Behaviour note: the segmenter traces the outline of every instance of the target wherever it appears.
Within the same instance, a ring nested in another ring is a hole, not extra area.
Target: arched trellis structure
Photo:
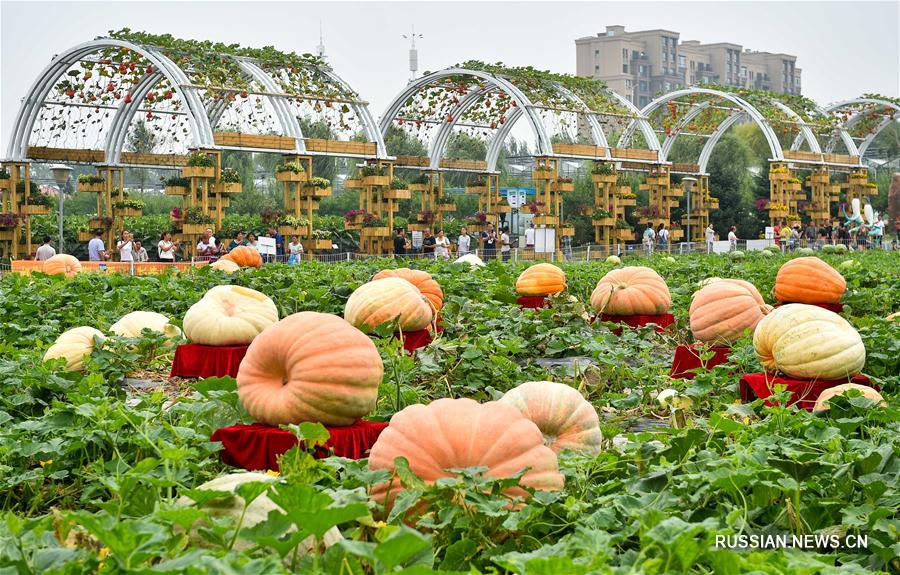
[[[841,122],[839,138],[830,138],[826,144],[826,152],[831,153],[836,149],[839,141],[851,155],[856,155],[864,157],[870,145],[884,129],[894,121],[900,121],[900,105],[895,101],[872,97],[862,97],[835,103],[824,108],[823,113],[831,114]]]
[[[124,30],[78,45],[59,54],[34,80],[16,116],[3,165],[10,177],[1,183],[3,211],[23,215],[14,230],[0,230],[1,240],[11,242],[14,257],[24,226],[27,252],[31,249],[30,216],[50,211],[45,205],[30,205],[28,192],[22,194],[19,189],[31,190],[31,162],[57,162],[91,164],[98,168],[93,182],[79,182],[79,190],[97,194],[97,216],[91,225],[106,226],[109,239],[126,216],[140,215],[139,202],[125,200],[124,168],[141,167],[183,170],[183,183],[166,186],[167,192],[184,197],[184,208],[202,209],[202,220],[222,224],[223,209],[231,203],[228,195],[241,190],[240,183],[223,176],[222,155],[223,150],[281,153],[287,163],[303,166],[299,175],[278,174],[284,186],[284,208],[301,222],[308,215],[305,227],[289,226],[291,231],[313,242],[312,214],[318,200],[331,192],[318,178],[313,186],[313,156],[351,157],[378,164],[390,162],[379,129],[365,102],[320,59],[313,56],[179,39]],[[306,137],[305,125],[330,134],[326,139]],[[208,168],[190,163],[189,152],[199,153],[197,161],[214,163]],[[183,232],[188,239],[193,233],[184,221]]]

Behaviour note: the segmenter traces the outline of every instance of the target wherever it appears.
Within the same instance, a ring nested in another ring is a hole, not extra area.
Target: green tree
[[[731,226],[736,226],[739,238],[756,238],[761,229],[759,214],[755,208],[753,188],[750,169],[753,164],[753,152],[748,144],[729,131],[720,140],[713,151],[708,165],[710,194],[719,199],[719,209],[711,212],[711,222],[722,237]]]

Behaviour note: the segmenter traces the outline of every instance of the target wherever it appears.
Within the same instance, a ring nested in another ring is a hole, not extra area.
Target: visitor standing
[[[487,230],[482,233],[483,259],[488,260],[496,256],[496,244],[497,238],[496,233],[492,224],[488,224]]]
[[[815,244],[817,236],[817,228],[811,220],[805,229],[804,235],[806,240],[809,247],[815,247]]]
[[[441,228],[438,232],[435,242],[435,257],[447,259],[450,257],[450,251],[451,243],[449,238],[445,236],[444,232]]]
[[[510,237],[508,233],[509,229],[505,226],[501,231],[500,241],[501,243],[501,253],[503,262],[509,261],[511,254],[511,248]]]
[[[89,261],[102,261],[108,259],[108,253],[106,252],[105,245],[102,239],[104,232],[103,230],[99,228],[95,230],[95,237],[89,241],[88,246]]]
[[[534,249],[535,243],[535,224],[531,221],[528,226],[525,230],[525,245],[526,249]]]
[[[247,245],[246,239],[244,231],[238,231],[235,236],[228,245],[227,249],[228,253],[237,247]]]
[[[429,228],[424,231],[423,244],[423,255],[427,258],[433,259],[435,254],[436,240]]]
[[[409,243],[406,237],[404,228],[397,228],[393,243],[393,251],[395,256],[402,256],[406,255]]]
[[[147,250],[143,246],[141,240],[134,240],[134,261],[139,262],[149,262],[149,256]]]
[[[781,227],[779,234],[781,241],[781,248],[783,252],[787,250],[790,246],[791,235],[791,230],[789,226],[785,225]]]
[[[643,242],[647,256],[652,255],[653,251],[653,247],[656,238],[656,234],[651,223],[647,223],[647,227],[643,233]]]
[[[42,245],[37,248],[35,255],[35,261],[44,261],[56,255],[56,250],[52,247],[51,242],[50,236],[45,235],[42,239]]]
[[[302,259],[304,251],[303,245],[298,236],[296,235],[291,235],[291,240],[288,245],[289,254],[288,263],[291,264],[295,264]]]
[[[713,253],[713,248],[715,236],[714,228],[711,222],[707,227],[705,231],[705,237],[707,249],[707,253],[709,254]]]
[[[176,258],[176,254],[179,244],[177,241],[172,241],[172,236],[171,232],[167,231],[162,233],[160,240],[158,243],[158,261],[166,263],[174,263]]]
[[[851,237],[849,232],[843,222],[839,222],[836,234],[836,243],[841,243],[848,247],[850,243]]]
[[[728,236],[729,246],[729,251],[737,251],[737,246],[738,238],[736,234],[736,227],[732,226],[729,230]]]
[[[255,233],[249,232],[247,236],[247,246],[259,251],[258,239]]]
[[[659,247],[661,251],[667,251],[669,246],[669,230],[666,228],[664,223],[660,223],[657,232],[658,241]]]
[[[793,251],[796,247],[799,242],[800,238],[799,225],[795,225],[790,228],[790,236],[788,241],[790,250]]]
[[[275,239],[275,245],[276,251],[275,255],[269,254],[267,256],[267,261],[271,262],[274,261],[283,261],[285,248],[283,235],[273,226],[269,226],[267,232],[268,237]]]
[[[468,254],[470,251],[471,242],[471,238],[468,234],[467,229],[464,225],[460,231],[457,241],[457,252],[458,256],[462,256]]]
[[[119,260],[122,262],[130,262],[134,261],[133,251],[134,253],[134,243],[130,233],[128,230],[123,230],[119,241],[117,241],[116,248],[119,253]]]
[[[214,238],[212,228],[206,228],[205,232],[198,241],[196,248],[197,248],[198,256],[201,258],[209,260],[215,258],[220,252],[223,246],[217,243],[215,236]]]

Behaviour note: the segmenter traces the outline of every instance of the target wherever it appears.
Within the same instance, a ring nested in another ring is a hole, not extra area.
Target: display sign
[[[412,243],[412,247],[415,249],[420,249],[423,245],[423,231],[412,231],[411,233]]]
[[[508,203],[511,207],[516,209],[519,208],[527,202],[527,194],[526,190],[522,189],[508,189],[506,197]]]
[[[535,245],[534,249],[536,253],[552,253],[556,251],[556,228],[546,228],[542,227],[535,229]]]
[[[264,236],[259,236],[258,239],[258,250],[261,255],[276,255],[277,251],[275,238]]]

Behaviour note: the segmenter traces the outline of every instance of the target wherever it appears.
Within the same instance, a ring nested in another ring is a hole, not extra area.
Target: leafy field
[[[718,256],[653,257],[624,263],[654,267],[668,282],[678,323],[673,336],[635,329],[617,337],[605,326],[588,324],[586,303],[598,279],[613,266],[605,263],[563,265],[574,301],[559,297],[552,309],[526,312],[515,306],[514,281],[524,265],[491,264],[481,270],[450,263],[413,263],[432,272],[445,292],[444,335],[413,358],[399,353],[397,341],[373,334],[384,361],[385,374],[374,419],[387,419],[401,407],[449,396],[491,400],[524,381],[551,380],[575,385],[599,411],[606,445],[597,458],[564,453],[559,459],[566,486],[511,506],[502,491],[508,484],[466,470],[458,479],[418,488],[386,517],[367,498],[367,488],[388,475],[367,470],[366,462],[332,458],[317,461],[298,449],[286,454],[282,469],[285,516],[239,534],[233,518],[210,519],[204,511],[178,503],[193,488],[227,472],[208,436],[219,427],[248,421],[231,380],[174,381],[153,390],[127,389],[118,382],[128,374],[167,374],[173,351],[162,338],[109,338],[82,374],[63,371],[60,363],[41,363],[42,353],[63,330],[84,324],[104,330],[128,311],[153,309],[176,322],[212,286],[230,282],[258,289],[276,301],[281,317],[307,309],[340,314],[349,294],[392,260],[265,267],[230,276],[206,268],[190,274],[136,277],[81,274],[72,279],[6,274],[0,281],[0,495],[5,520],[0,523],[0,573],[337,573],[440,572],[547,574],[614,573],[849,573],[900,570],[900,404],[900,323],[882,319],[900,308],[900,255],[872,251],[852,256],[860,265],[841,270],[847,280],[844,315],[857,327],[867,349],[866,373],[879,385],[890,407],[866,410],[855,398],[838,400],[829,417],[739,402],[734,366],[720,366],[689,381],[668,379],[674,346],[688,341],[687,308],[698,281],[712,276],[748,279],[769,299],[778,265],[787,258],[752,256],[740,263]],[[868,548],[825,551],[723,549],[714,545],[717,534],[865,534]],[[305,556],[294,552],[298,542],[311,534],[319,538],[336,524],[344,540]],[[693,399],[692,409],[673,415],[656,400],[657,392],[671,386]],[[731,354],[739,373],[762,371],[746,336]],[[546,369],[544,360],[588,355],[597,365],[573,376],[565,366]],[[417,523],[403,524],[403,513],[415,505],[424,512]],[[296,432],[312,439],[318,430],[305,424]],[[847,257],[824,256],[834,267]]]

